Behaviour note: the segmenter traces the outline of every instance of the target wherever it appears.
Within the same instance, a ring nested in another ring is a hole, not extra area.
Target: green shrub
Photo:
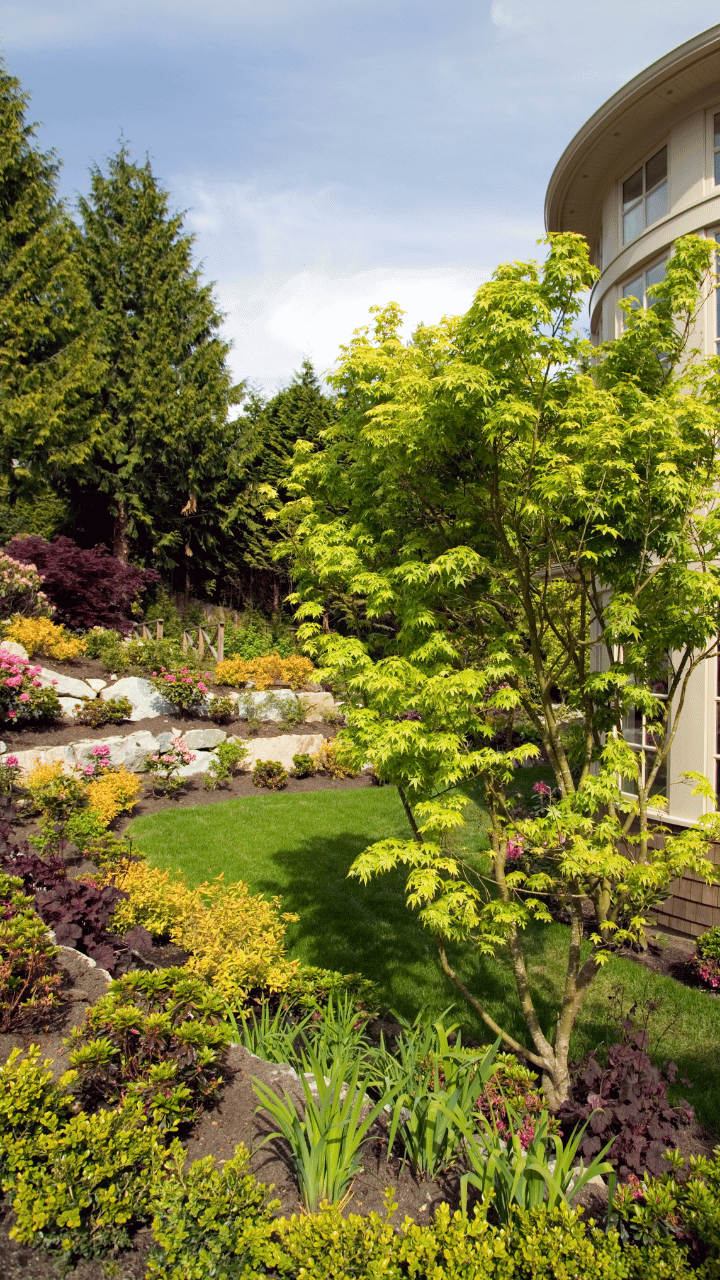
[[[82,705],[75,709],[74,718],[76,723],[94,728],[98,728],[108,724],[119,724],[130,719],[133,709],[131,702],[126,697],[103,699],[98,697],[93,699],[84,698]]]
[[[234,737],[218,744],[204,779],[204,788],[209,789],[214,789],[227,783],[231,777],[240,771],[243,762],[249,754],[249,748],[239,740]]]
[[[171,670],[162,665],[150,675],[150,680],[156,690],[176,706],[181,712],[187,712],[198,706],[208,694],[208,686],[204,683],[203,676],[186,665]]]
[[[12,1185],[16,1171],[26,1166],[32,1158],[31,1152],[40,1134],[53,1132],[68,1119],[72,1108],[72,1099],[63,1087],[73,1075],[69,1073],[55,1084],[50,1069],[51,1061],[40,1062],[40,1047],[31,1044],[26,1054],[16,1048],[12,1050],[6,1062],[0,1065],[0,1185],[5,1190]]]
[[[255,786],[276,790],[283,789],[287,784],[289,775],[284,766],[279,762],[271,760],[267,761],[257,760],[252,771],[252,780]]]
[[[208,712],[209,717],[215,724],[227,723],[237,716],[238,710],[237,702],[231,696],[214,696],[210,702]]]
[[[221,1280],[235,1280],[247,1275],[246,1264],[270,1266],[281,1261],[279,1245],[269,1241],[273,1228],[270,1217],[279,1207],[279,1201],[267,1202],[268,1188],[248,1174],[248,1151],[240,1144],[232,1158],[218,1171],[211,1156],[196,1161],[185,1170],[186,1154],[177,1140],[169,1150],[166,1159],[157,1167],[150,1189],[154,1243],[147,1265],[146,1280],[189,1280],[211,1276]]]
[[[51,944],[47,929],[22,890],[22,879],[0,874],[0,1032],[4,1032],[30,1018],[49,1014],[59,1001],[62,978],[56,966],[57,948]]]
[[[313,776],[315,769],[315,763],[312,756],[308,753],[299,753],[293,756],[293,773],[298,778],[303,778]]]
[[[156,1126],[173,1130],[182,1121],[192,1119],[200,1109],[216,1097],[223,1077],[222,1063],[230,1036],[226,1026],[217,1024],[225,1006],[212,996],[204,981],[184,974],[182,970],[171,970],[165,979],[146,973],[128,975],[112,984],[106,996],[87,1012],[84,1024],[71,1030],[69,1064],[77,1073],[77,1089],[85,1105],[117,1101],[123,1096],[133,1096],[140,1100]]]
[[[54,1130],[41,1130],[25,1150],[25,1159],[14,1168],[11,1182],[4,1181],[4,1190],[13,1192],[12,1205],[17,1219],[9,1235],[19,1242],[55,1251],[65,1263],[77,1257],[96,1257],[131,1244],[131,1229],[149,1216],[148,1183],[153,1162],[158,1156],[159,1135],[147,1118],[139,1100],[125,1100],[117,1110],[100,1110],[90,1116],[82,1112],[59,1124]]]

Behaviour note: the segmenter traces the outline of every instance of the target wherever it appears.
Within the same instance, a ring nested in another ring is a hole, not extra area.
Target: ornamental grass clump
[[[0,719],[12,724],[27,721],[52,721],[60,718],[62,710],[54,688],[43,686],[40,677],[41,666],[31,666],[29,661],[0,648]]]
[[[205,672],[203,676],[187,667],[172,669],[161,666],[159,672],[153,670],[150,681],[154,688],[177,707],[179,711],[188,713],[207,697],[209,690],[205,680],[210,679],[210,672]]]

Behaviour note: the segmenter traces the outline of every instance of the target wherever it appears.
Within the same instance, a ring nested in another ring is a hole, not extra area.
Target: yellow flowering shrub
[[[336,739],[324,741],[312,758],[317,772],[325,773],[334,778],[355,777],[357,772],[343,757],[342,742]]]
[[[281,913],[279,899],[267,900],[251,893],[243,882],[224,883],[221,877],[192,889],[179,877],[140,863],[131,864],[120,886],[130,897],[119,904],[113,919],[113,926],[120,934],[140,924],[156,939],[168,939],[191,954],[186,968],[211,982],[213,987],[238,1007],[255,986],[284,991],[296,971],[299,962],[287,960],[284,944],[285,925],[298,917]]]
[[[248,660],[237,657],[231,658],[217,664],[215,671],[215,679],[218,684],[241,688],[250,678],[258,690],[264,690],[274,683],[287,684],[294,690],[299,688],[309,680],[315,670],[309,658],[297,655],[282,659],[277,653],[262,657]]]
[[[87,791],[89,808],[102,822],[107,827],[119,814],[132,809],[142,788],[141,777],[121,768],[114,772],[102,773],[88,782]]]
[[[61,761],[48,762],[44,763],[37,758],[33,767],[26,776],[23,782],[24,788],[29,792],[33,799],[57,778],[61,775],[63,768]]]
[[[30,658],[38,652],[60,661],[72,661],[85,653],[86,645],[83,638],[70,635],[62,625],[55,624],[48,617],[27,617],[15,616],[5,630],[5,638],[23,645]]]

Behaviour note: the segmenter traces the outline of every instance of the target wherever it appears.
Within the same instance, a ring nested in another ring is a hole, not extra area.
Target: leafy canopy
[[[624,304],[624,331],[616,341],[594,350],[575,330],[583,296],[597,275],[581,236],[549,236],[546,263],[506,264],[478,292],[468,314],[419,329],[404,343],[396,304],[377,310],[373,330],[361,329],[344,350],[332,383],[339,394],[339,419],[322,433],[322,450],[299,444],[293,478],[295,501],[287,511],[303,640],[353,705],[346,737],[357,764],[371,759],[378,777],[397,786],[410,822],[410,839],[376,843],[357,860],[351,873],[364,879],[402,863],[407,867],[407,902],[434,936],[445,972],[496,1033],[479,993],[467,991],[449,963],[446,943],[471,941],[484,952],[508,951],[531,1044],[504,1039],[544,1071],[545,1088],[554,1103],[566,1096],[569,1036],[584,994],[612,945],[642,938],[648,909],[666,896],[668,883],[685,869],[711,878],[701,829],[654,841],[648,811],[663,807],[662,778],[690,674],[715,649],[720,598],[718,496],[719,361],[687,359],[687,343],[710,266],[711,244],[691,236],[680,240],[647,311]],[[534,1005],[523,952],[524,933],[531,921],[547,922],[558,899],[571,919],[562,1003],[554,1026],[543,1025]],[[452,832],[462,824],[463,798],[456,785],[475,778],[491,818],[491,869],[466,865],[453,849]],[[513,770],[538,752],[528,741],[504,750],[518,725],[541,740],[556,782],[535,813],[517,814]],[[629,727],[643,714],[656,750],[636,750]],[[594,924],[589,956],[581,953],[584,901],[593,903]],[[319,619],[330,607],[339,629],[324,635]]]

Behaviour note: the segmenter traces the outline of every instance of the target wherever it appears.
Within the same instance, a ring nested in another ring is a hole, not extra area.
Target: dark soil
[[[149,784],[146,793],[136,803],[131,813],[119,819],[113,829],[120,832],[138,816],[152,814],[171,807],[180,808],[219,803],[227,800],[249,796],[261,797],[278,793],[254,786],[250,773],[243,773],[230,780],[226,787],[215,790],[206,790],[203,785],[203,779],[200,775],[187,779],[184,791],[174,798],[159,795],[154,797]],[[290,778],[283,791],[290,794],[313,791],[358,789],[372,785],[372,777],[362,774],[355,778],[335,779],[321,775],[303,779]]]

